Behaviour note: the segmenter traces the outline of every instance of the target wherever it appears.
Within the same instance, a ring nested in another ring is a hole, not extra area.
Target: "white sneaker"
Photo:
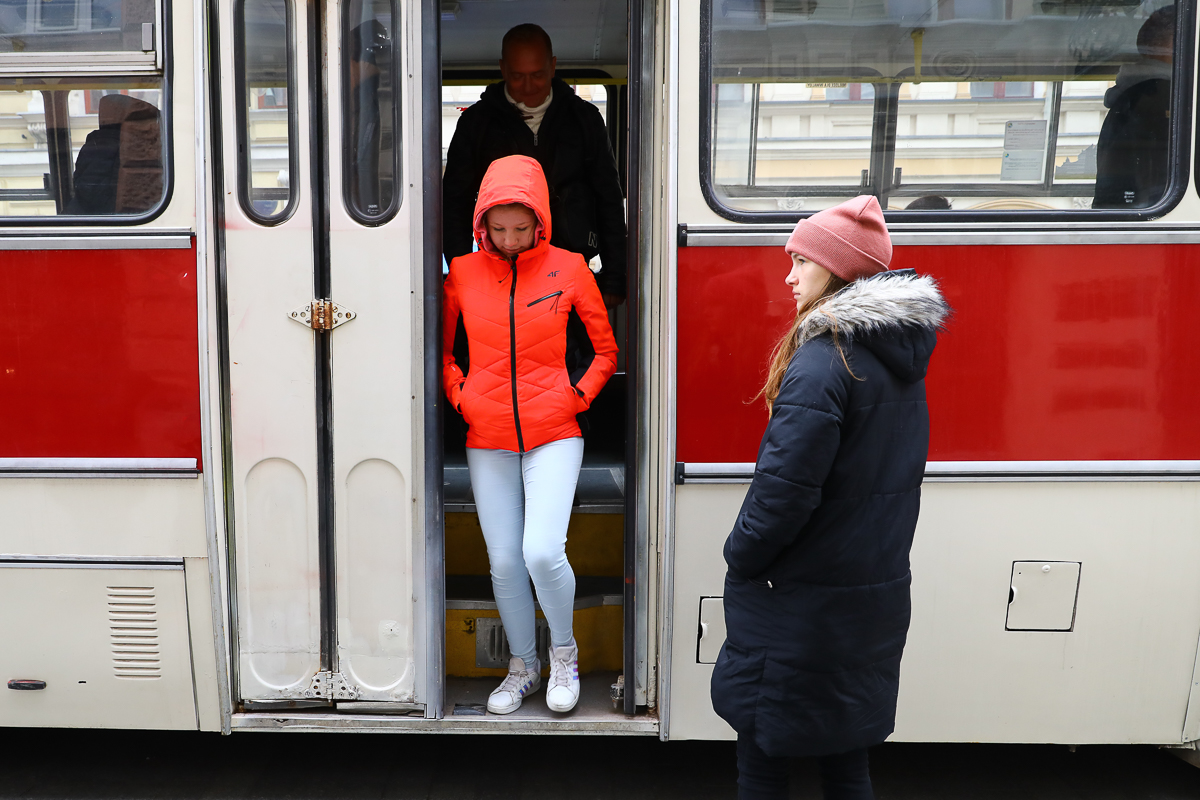
[[[558,647],[552,647],[550,651],[550,673],[546,696],[547,704],[550,710],[558,712],[567,712],[574,708],[578,701],[580,693],[580,683],[578,671],[578,649],[573,639],[570,645]]]
[[[487,711],[496,714],[509,714],[521,707],[523,697],[540,689],[541,680],[540,673],[541,667],[540,660],[535,657],[532,664],[527,667],[524,661],[517,657],[511,657],[508,674],[499,687],[490,694],[487,704]]]

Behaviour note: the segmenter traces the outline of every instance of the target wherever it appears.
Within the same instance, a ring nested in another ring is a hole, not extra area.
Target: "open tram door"
[[[646,454],[647,413],[639,367],[641,262],[640,218],[642,185],[656,176],[640,172],[642,97],[641,68],[653,48],[645,43],[642,18],[653,20],[653,11],[637,0],[589,0],[568,5],[544,0],[521,0],[502,4],[442,3],[440,18],[441,72],[439,120],[442,168],[462,110],[479,100],[484,88],[501,80],[498,64],[503,34],[518,23],[536,22],[550,35],[557,60],[555,75],[603,115],[625,194],[628,229],[626,301],[609,312],[619,349],[617,372],[580,421],[586,447],[567,538],[567,553],[576,577],[574,628],[580,651],[581,699],[569,716],[550,715],[538,693],[509,718],[516,724],[553,725],[557,720],[571,723],[577,731],[589,728],[652,732],[657,722],[638,710],[654,705],[652,660],[654,629],[650,619],[648,522],[638,463]],[[477,516],[465,456],[465,423],[453,409],[446,409],[440,433],[444,444],[445,580],[447,715],[479,714],[489,692],[504,675],[510,656],[491,588],[487,555]],[[435,368],[427,374],[427,402],[445,406],[440,397],[440,352],[428,341],[426,358]],[[545,666],[550,632],[538,613],[538,653]],[[454,353],[461,364],[466,351],[461,340]],[[437,251],[435,264],[439,277],[444,266]]]
[[[425,448],[422,390],[422,285],[427,195],[421,85],[435,47],[428,47],[431,5],[387,0],[222,0],[212,5],[210,71],[214,84],[211,112],[217,150],[214,173],[221,280],[226,495],[232,594],[234,701],[242,709],[382,709],[437,716],[440,712],[439,636],[428,629],[427,576],[441,573],[426,557]]]

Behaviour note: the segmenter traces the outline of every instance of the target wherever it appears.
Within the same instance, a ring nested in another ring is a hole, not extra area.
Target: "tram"
[[[933,437],[912,561],[913,612],[893,741],[1147,743],[1194,749],[1200,734],[1200,426],[1193,404],[1200,385],[1200,197],[1194,177],[1195,3],[1154,0],[455,0],[0,0],[0,641],[0,725],[156,729],[639,734],[671,739],[732,738],[708,700],[711,669],[724,637],[721,547],[746,491],[767,413],[755,400],[770,346],[793,314],[782,247],[797,218],[863,192],[880,198],[896,246],[894,264],[934,275],[955,310],[927,378]],[[619,370],[591,410],[567,550],[580,580],[575,611],[584,697],[573,713],[553,716],[535,699],[512,716],[488,716],[481,707],[507,659],[466,471],[461,424],[440,395],[441,171],[458,112],[494,80],[502,33],[533,20],[553,38],[560,77],[602,110],[625,185],[629,233],[628,299],[611,314],[621,348]],[[1111,176],[1111,121],[1134,80],[1152,81],[1161,104],[1123,179]],[[1128,179],[1112,202],[1101,188]]]

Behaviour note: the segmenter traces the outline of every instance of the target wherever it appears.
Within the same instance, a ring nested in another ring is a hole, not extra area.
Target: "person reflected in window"
[[[906,206],[904,210],[952,210],[952,205],[950,200],[944,196],[936,195],[926,195],[913,200]]]
[[[110,94],[99,98],[97,113],[99,127],[88,135],[77,156],[73,177],[74,193],[62,213],[72,215],[142,214],[153,208],[162,198],[163,174],[160,115],[156,106],[124,94]]]
[[[1097,209],[1146,208],[1158,202],[1165,192],[1168,181],[1171,79],[1175,30],[1175,7],[1167,5],[1151,14],[1139,31],[1136,41],[1140,59],[1119,69],[1115,85],[1106,92],[1103,102],[1109,111],[1103,123],[1097,145],[1097,178],[1092,207]]]
[[[348,101],[352,135],[348,143],[350,147],[350,195],[356,209],[369,216],[379,215],[390,202],[390,195],[384,203],[380,170],[380,159],[382,140],[380,98],[381,73],[380,62],[386,63],[390,57],[391,43],[387,29],[379,22],[373,19],[358,25],[350,34],[348,70]]]
[[[556,60],[549,35],[536,24],[519,24],[503,36],[499,66],[504,81],[488,86],[478,101],[463,111],[448,149],[443,182],[443,249],[447,262],[472,251],[473,208],[483,175],[494,160],[511,155],[533,156],[543,168],[550,187],[551,213],[555,221],[553,246],[583,255],[586,262],[600,255],[601,270],[596,279],[609,309],[623,301],[626,293],[626,226],[623,191],[603,118],[596,107],[580,97],[555,74]]]

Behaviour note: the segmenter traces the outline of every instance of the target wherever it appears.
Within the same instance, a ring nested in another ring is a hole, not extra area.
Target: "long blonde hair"
[[[773,405],[779,393],[786,372],[792,358],[799,346],[798,336],[800,329],[806,318],[826,300],[848,285],[847,281],[831,273],[820,294],[805,302],[798,310],[796,317],[789,329],[778,341],[772,351],[766,382],[755,399],[764,398],[769,416],[773,414]],[[838,336],[835,318],[832,331],[833,343],[844,365],[853,374]]]

